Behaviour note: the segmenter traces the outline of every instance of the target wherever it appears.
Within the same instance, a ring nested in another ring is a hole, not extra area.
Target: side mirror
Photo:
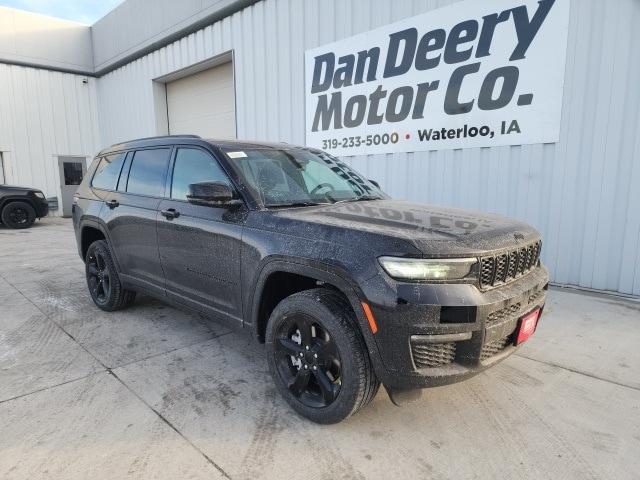
[[[370,184],[371,183],[379,189],[380,189],[380,186],[378,182],[374,180],[370,179],[369,180]]]
[[[188,185],[187,200],[191,203],[197,204],[216,205],[231,205],[240,203],[240,200],[236,196],[234,191],[231,186],[223,182],[201,182]]]

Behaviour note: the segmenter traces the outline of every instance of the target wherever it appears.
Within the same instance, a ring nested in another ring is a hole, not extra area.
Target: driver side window
[[[177,151],[173,171],[171,187],[171,198],[179,200],[187,200],[188,186],[193,183],[210,182],[222,182],[230,184],[227,176],[213,156],[203,150],[194,148],[179,148]]]

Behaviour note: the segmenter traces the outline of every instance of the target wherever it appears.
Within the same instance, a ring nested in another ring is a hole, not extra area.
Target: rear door
[[[241,236],[246,210],[243,206],[219,206],[197,205],[187,202],[186,195],[189,184],[207,181],[218,181],[232,184],[214,156],[203,148],[180,146],[175,149],[169,176],[167,198],[160,203],[158,222],[158,241],[161,261],[166,277],[167,295],[178,301],[241,325],[240,264]]]
[[[102,211],[102,216],[108,227],[111,242],[124,280],[164,294],[164,276],[159,257],[156,227],[158,208],[164,194],[166,176],[172,147],[154,147],[129,152],[116,191],[109,194],[105,199],[106,207]]]

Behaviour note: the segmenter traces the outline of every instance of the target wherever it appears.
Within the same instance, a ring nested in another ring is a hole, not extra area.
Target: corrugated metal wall
[[[92,157],[100,147],[97,117],[96,79],[75,75],[0,63],[0,149],[3,153],[7,183],[41,188],[47,197],[59,196],[59,180],[58,155],[81,156]]]
[[[358,169],[380,182],[386,191],[395,197],[500,213],[528,221],[542,232],[544,239],[543,257],[555,282],[640,295],[640,62],[637,57],[640,50],[640,2],[636,0],[583,0],[572,2],[561,135],[559,144],[537,145],[353,157],[347,160]],[[304,77],[303,62],[305,50],[448,4],[456,1],[403,0],[265,0],[100,78],[98,82],[101,133],[104,144],[156,133],[152,79],[233,49],[235,55],[238,137],[304,143]]]

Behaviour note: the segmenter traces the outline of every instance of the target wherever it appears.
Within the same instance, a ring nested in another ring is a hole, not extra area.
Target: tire
[[[342,421],[370,403],[378,390],[380,384],[374,373],[366,346],[352,308],[343,296],[331,289],[319,288],[293,294],[280,302],[271,314],[266,331],[266,353],[270,371],[279,392],[298,414],[316,423],[331,424]]]
[[[7,204],[2,211],[2,223],[10,228],[17,229],[22,229],[31,227],[35,221],[36,217],[36,213],[33,207],[27,202],[16,201]]]
[[[92,243],[88,248],[85,260],[85,271],[88,288],[93,301],[99,308],[105,311],[113,311],[125,308],[133,303],[137,292],[125,289],[122,286],[107,242],[103,240],[99,240]]]

